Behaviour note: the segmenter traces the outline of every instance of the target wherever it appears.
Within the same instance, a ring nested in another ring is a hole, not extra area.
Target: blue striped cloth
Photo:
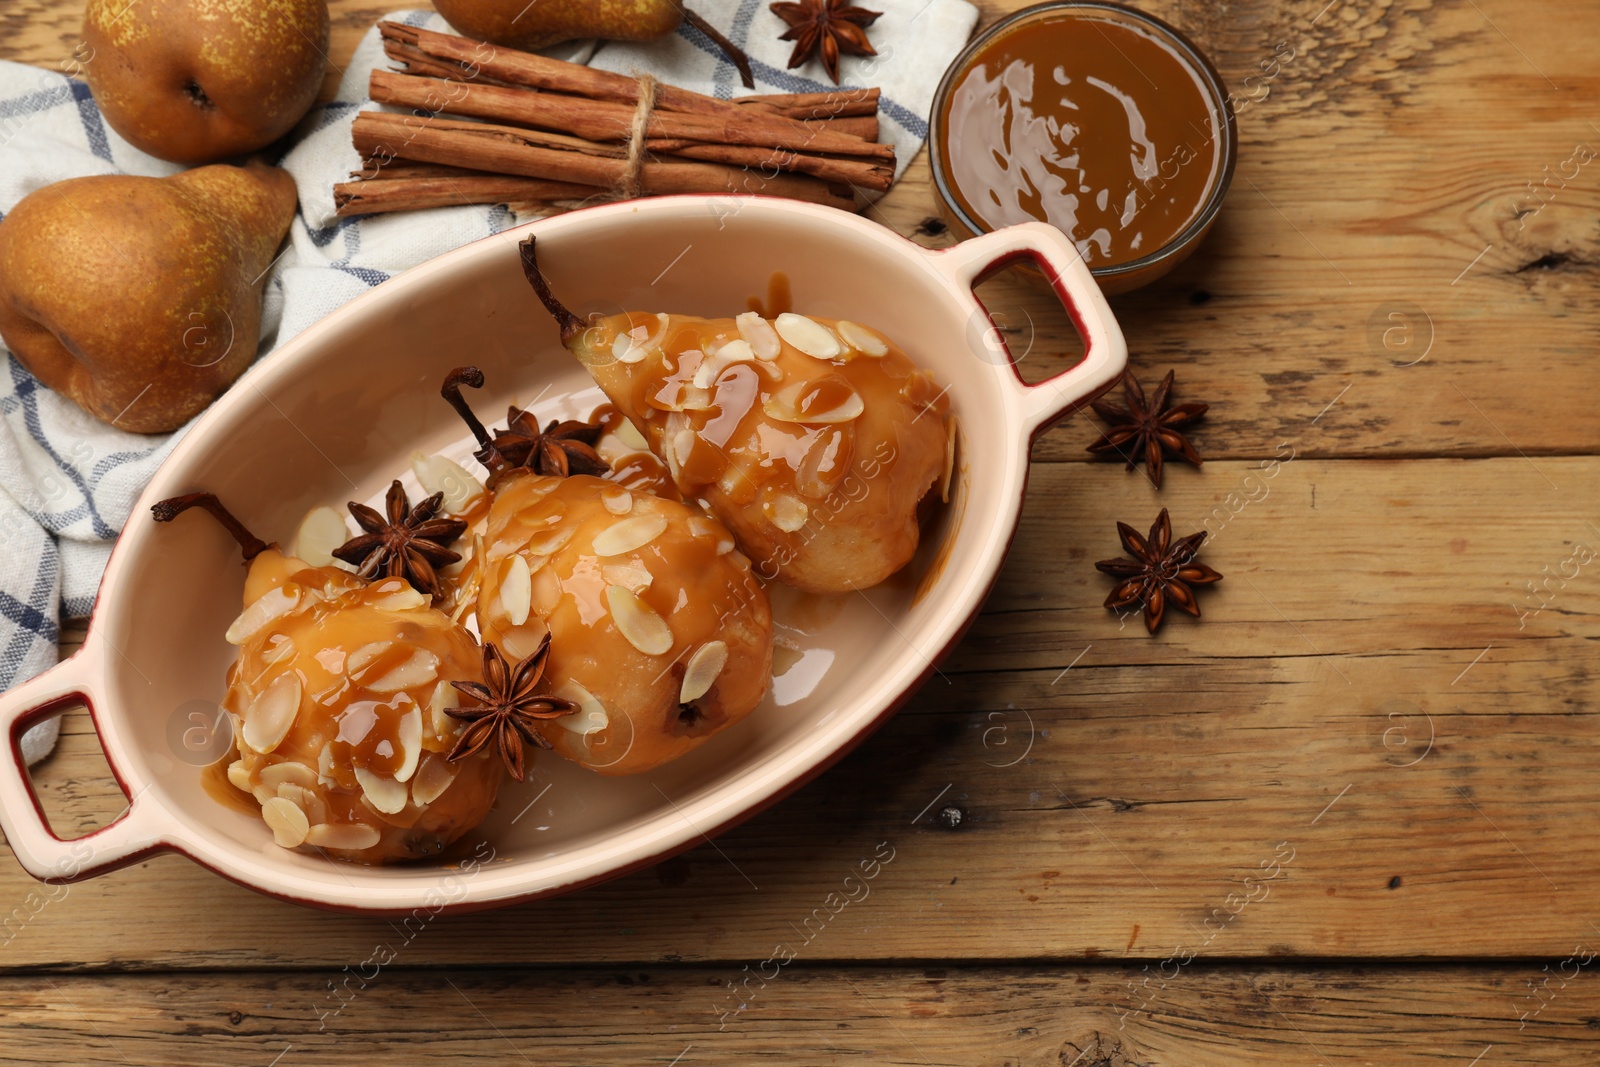
[[[0,386],[0,689],[8,688],[55,663],[61,619],[88,616],[113,542],[145,484],[183,430],[164,436],[133,435],[105,426],[42,385],[7,351]],[[267,275],[260,352],[269,352],[336,308],[405,269],[470,241],[501,231],[519,221],[504,207],[456,207],[361,219],[336,219],[331,187],[362,166],[349,137],[356,112],[374,107],[366,97],[370,71],[386,61],[375,29],[367,34],[346,66],[336,98],[309,114],[281,165],[294,174],[301,196],[288,247]],[[0,61],[0,212],[9,212],[23,196],[61,179],[96,174],[169,175],[180,168],[135,151],[105,124],[84,82],[36,68]],[[922,145],[931,98],[941,73],[970,35],[978,11],[963,0],[885,0],[869,5],[885,13],[871,32],[881,56],[843,59],[845,84],[882,86],[883,138],[896,144],[902,169]],[[649,71],[665,81],[725,97],[743,91],[732,68],[701,33],[686,27],[674,38],[649,45],[605,45],[591,62],[628,73]],[[791,46],[777,40],[785,25],[758,0],[699,0],[695,8],[749,50],[760,92],[810,92],[830,87],[816,62],[791,73],[783,69]],[[56,736],[53,722],[38,727],[23,740],[30,763],[49,751]],[[405,11],[388,17],[446,31],[444,20],[429,12]],[[564,57],[588,56],[592,49],[576,45]]]

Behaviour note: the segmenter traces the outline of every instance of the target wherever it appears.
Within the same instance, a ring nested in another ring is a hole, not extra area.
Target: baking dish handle
[[[928,255],[938,271],[968,291],[999,270],[1020,260],[1029,260],[1038,268],[1073,320],[1086,348],[1082,360],[1067,370],[1032,386],[1023,381],[1003,335],[976,297],[973,325],[967,331],[967,342],[976,357],[995,365],[1010,368],[1004,379],[1017,398],[1029,439],[1057,420],[1094,399],[1120,378],[1127,360],[1126,342],[1105,298],[1072,241],[1054,227],[1039,221],[1002,228]]]
[[[106,826],[71,841],[59,838],[53,831],[32,787],[20,745],[26,727],[78,703],[93,707],[95,699],[90,683],[94,654],[86,649],[0,696],[0,727],[8,747],[0,757],[0,825],[14,854],[25,869],[36,878],[51,884],[78,881],[131,863],[166,845],[151,829],[155,813],[153,801],[143,796],[144,789],[130,797],[128,809]]]

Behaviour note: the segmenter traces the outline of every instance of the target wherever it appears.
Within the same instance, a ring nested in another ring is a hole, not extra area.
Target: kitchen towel
[[[184,431],[154,436],[127,433],[88,417],[71,401],[41,386],[8,351],[0,391],[0,691],[49,668],[56,660],[61,620],[89,614],[113,542],[150,477]],[[376,107],[366,96],[370,71],[388,63],[375,28],[365,36],[343,71],[336,97],[308,114],[280,164],[295,177],[301,204],[286,247],[267,275],[260,349],[264,355],[343,304],[411,266],[522,221],[505,207],[463,206],[357,219],[335,218],[331,187],[362,166],[349,137],[355,113]],[[9,212],[23,196],[60,180],[99,173],[162,177],[182,169],[133,149],[105,124],[84,82],[35,67],[0,62],[0,212]],[[884,13],[871,30],[878,57],[843,57],[840,71],[845,86],[881,86],[882,138],[895,144],[901,170],[921,148],[937,81],[976,25],[978,11],[964,0],[879,0],[869,6]],[[551,53],[628,74],[649,73],[664,81],[723,97],[746,94],[734,69],[703,34],[686,25],[672,38],[647,44],[568,45]],[[832,87],[815,59],[794,71],[784,69],[792,46],[777,39],[787,26],[759,0],[698,0],[696,10],[749,52],[759,92],[813,92]],[[49,752],[56,738],[56,719],[28,732],[22,746],[30,764]],[[448,33],[449,26],[433,12],[401,11],[387,17]]]

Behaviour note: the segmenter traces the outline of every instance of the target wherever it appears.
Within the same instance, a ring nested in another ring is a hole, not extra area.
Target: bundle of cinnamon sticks
[[[352,139],[365,165],[334,189],[339,215],[362,215],[452,205],[506,203],[526,212],[554,212],[577,203],[655,194],[720,192],[784,196],[854,211],[858,192],[887,190],[895,173],[894,146],[878,143],[878,89],[718,99],[643,77],[631,77],[385,20],[379,24],[388,57],[405,65],[405,71],[374,70],[369,89],[374,101],[412,110],[409,115],[365,110],[355,120]]]

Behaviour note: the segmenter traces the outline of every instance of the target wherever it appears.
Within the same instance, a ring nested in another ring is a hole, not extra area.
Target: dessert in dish
[[[433,857],[488,815],[502,781],[501,762],[482,752],[451,761],[462,727],[450,711],[462,702],[454,682],[481,681],[480,650],[468,630],[431,605],[431,595],[413,587],[414,575],[379,575],[372,581],[335,566],[314,566],[254,537],[208,493],[163,500],[152,509],[157,521],[168,521],[197,506],[214,515],[238,542],[249,567],[244,589],[244,609],[225,634],[240,651],[229,671],[223,706],[233,723],[234,748],[227,762],[227,782],[256,800],[277,844],[369,864]]]
[[[554,474],[543,471],[608,469],[587,444],[580,423],[554,424],[529,447],[526,433],[531,417],[513,408],[505,430],[492,435],[461,398],[459,386],[483,384],[477,368],[462,368],[449,376],[443,390],[481,444],[476,455],[488,470],[493,497],[474,552],[476,621],[483,640],[518,656],[550,642],[545,678],[552,693],[575,703],[579,712],[535,724],[540,737],[559,754],[604,775],[640,773],[677,758],[755,710],[767,688],[772,658],[772,619],[766,593],[726,527],[690,506],[587,473]],[[563,430],[578,446],[553,444],[551,434]]]
[[[943,388],[886,337],[863,324],[784,313],[769,319],[755,312],[717,319],[662,313],[631,312],[583,321],[560,303],[540,271],[531,235],[521,244],[524,272],[562,331],[562,340],[665,464],[678,494],[701,505],[729,528],[760,576],[816,593],[840,592],[874,586],[910,562],[918,545],[920,505],[931,496],[947,496],[957,430]]]

